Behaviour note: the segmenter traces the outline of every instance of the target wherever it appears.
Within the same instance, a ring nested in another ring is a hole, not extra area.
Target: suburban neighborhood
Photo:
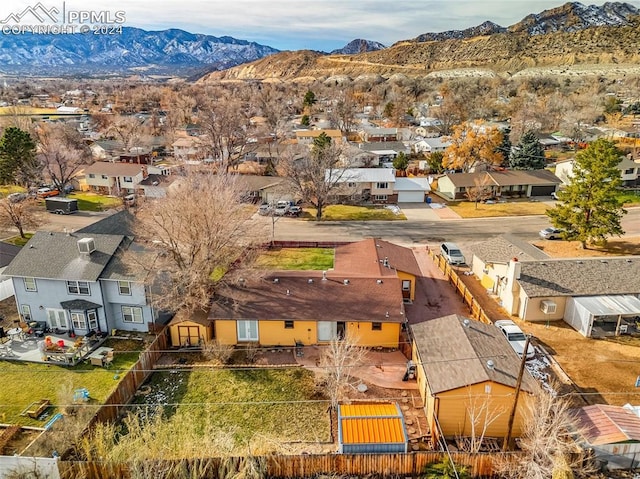
[[[32,82],[8,76],[0,92],[0,367],[0,477],[96,478],[217,477],[225,478],[384,477],[618,478],[640,467],[640,187],[640,88],[636,77],[433,77],[398,74],[336,75],[285,82],[275,78],[170,79],[141,72],[128,78],[60,78]]]

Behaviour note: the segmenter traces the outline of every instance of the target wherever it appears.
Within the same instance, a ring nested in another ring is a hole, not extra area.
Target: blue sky
[[[484,0],[320,0],[313,1],[287,0],[229,0],[225,1],[181,0],[65,0],[65,10],[125,12],[127,25],[148,29],[180,28],[195,33],[203,33],[218,36],[227,35],[266,44],[279,49],[311,49],[328,51],[342,46],[353,38],[365,38],[389,45],[400,40],[412,38],[422,33],[468,28],[489,20],[506,27],[519,21],[528,14],[560,6],[564,1]],[[21,12],[25,7],[36,5],[38,1],[10,0],[0,4],[0,20],[14,12]],[[63,0],[40,0],[43,6],[61,8]],[[604,1],[583,2],[601,5]],[[640,6],[640,1],[630,1],[633,5]]]

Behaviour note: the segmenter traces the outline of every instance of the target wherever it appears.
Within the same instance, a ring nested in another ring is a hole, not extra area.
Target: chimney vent
[[[313,279],[311,278],[309,278],[308,281],[309,284],[312,284],[313,283]]]
[[[274,278],[273,281],[273,283],[279,283],[279,278]]]
[[[327,271],[323,271],[322,274],[322,281],[326,281],[327,279]]]
[[[344,285],[348,285],[350,282],[348,279],[344,279],[343,282]]]
[[[288,288],[286,291],[286,295],[289,296],[290,295],[290,291]]]
[[[382,279],[378,279],[377,281],[377,285],[378,283],[379,285],[383,283],[383,280]]]

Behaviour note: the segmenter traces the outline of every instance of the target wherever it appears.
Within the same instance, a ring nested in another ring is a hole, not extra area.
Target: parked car
[[[53,196],[57,196],[61,193],[56,189],[53,189],[49,187],[43,187],[38,189],[36,193],[37,197],[41,198],[45,198]]]
[[[288,212],[290,208],[290,204],[289,201],[286,201],[282,200],[277,202],[274,212],[276,216],[283,216]]]
[[[299,217],[302,213],[302,208],[299,206],[290,206],[288,210],[285,214],[288,216]]]
[[[552,240],[557,239],[561,239],[564,232],[564,230],[552,227],[548,227],[540,231],[539,234],[540,238],[545,239]]]
[[[513,349],[521,359],[524,350],[524,346],[526,341],[526,337],[522,330],[511,320],[499,320],[494,323],[502,332]],[[532,344],[529,344],[527,348],[526,357],[527,360],[535,358],[535,350]]]
[[[447,242],[442,244],[440,250],[442,255],[449,264],[456,265],[461,265],[466,264],[466,260],[459,247],[454,243]]]
[[[258,212],[259,214],[264,216],[271,215],[273,211],[273,208],[268,204],[263,204],[259,206]]]
[[[7,196],[9,202],[14,203],[20,202],[26,199],[27,199],[28,195],[25,193],[15,192],[17,193],[12,193]]]

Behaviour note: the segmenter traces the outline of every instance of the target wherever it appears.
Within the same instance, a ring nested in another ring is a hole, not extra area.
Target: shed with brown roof
[[[436,436],[443,435],[448,438],[472,435],[472,429],[481,430],[486,426],[485,437],[504,437],[507,431],[508,417],[514,401],[516,383],[521,361],[498,328],[490,324],[486,324],[457,315],[450,315],[410,326],[413,337],[413,361],[418,365],[417,378],[432,434]],[[525,372],[513,430],[515,438],[520,434],[527,405],[538,390],[538,385],[529,374]]]

